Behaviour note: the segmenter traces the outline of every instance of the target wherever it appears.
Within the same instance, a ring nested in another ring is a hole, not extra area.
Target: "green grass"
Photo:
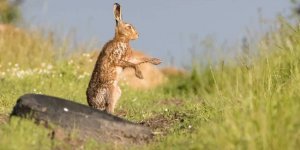
[[[134,149],[259,149],[296,149],[300,147],[300,47],[300,26],[292,27],[286,23],[282,23],[282,27],[262,39],[258,47],[259,53],[252,62],[246,65],[237,63],[233,64],[228,63],[200,69],[196,67],[186,75],[169,77],[169,82],[149,91],[136,91],[122,85],[122,96],[117,108],[117,112],[123,111],[127,112],[125,118],[135,122],[142,122],[160,117],[162,122],[167,122],[155,128],[156,132],[163,132],[163,135],[157,135],[153,142],[145,145],[130,147]],[[14,47],[10,52],[0,56],[1,65],[0,70],[0,114],[9,115],[18,97],[25,93],[41,93],[71,99],[80,103],[86,104],[85,93],[93,63],[86,55],[79,55],[70,59],[58,60],[56,56],[58,52],[53,49],[65,49],[62,47],[56,47],[47,43],[47,39],[41,39],[30,36],[20,40],[24,53],[15,59],[7,60],[8,56],[18,52],[18,48],[13,46],[12,39],[0,34],[0,46],[8,50],[10,47]],[[51,149],[55,147],[66,149],[72,149],[72,145],[58,140],[51,140],[48,135],[51,131],[28,121],[14,118],[9,122],[0,124],[0,149]],[[104,147],[91,139],[81,145],[85,149],[101,149],[121,148],[121,146],[106,143]],[[24,56],[35,58],[33,63]]]

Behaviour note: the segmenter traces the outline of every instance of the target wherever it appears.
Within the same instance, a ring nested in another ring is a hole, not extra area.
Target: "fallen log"
[[[43,95],[33,94],[27,94],[20,97],[17,102],[12,111],[11,116],[18,116],[24,118],[29,118],[33,119],[38,122],[44,122],[56,125],[68,132],[72,132],[74,131],[80,135],[79,137],[83,139],[92,138],[96,139],[97,141],[106,142],[108,141],[127,144],[138,143],[143,143],[149,141],[153,136],[153,135],[149,128],[139,125],[139,124],[130,122],[126,120],[99,110],[92,108],[82,104],[77,103],[67,100],[55,97]]]

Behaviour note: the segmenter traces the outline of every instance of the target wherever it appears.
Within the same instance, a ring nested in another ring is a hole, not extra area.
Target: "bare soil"
[[[140,124],[145,126],[151,128],[155,135],[155,133],[164,135],[168,134],[170,129],[174,124],[179,123],[184,121],[184,118],[187,116],[183,113],[175,112],[175,113],[170,115],[166,115],[160,114],[145,120],[141,122],[140,123]]]

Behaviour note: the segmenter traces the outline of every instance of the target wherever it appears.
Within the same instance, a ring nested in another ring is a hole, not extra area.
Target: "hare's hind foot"
[[[88,102],[89,106],[93,108],[97,109],[101,111],[105,111],[106,108],[105,103],[97,103],[95,99],[94,101],[92,100]]]

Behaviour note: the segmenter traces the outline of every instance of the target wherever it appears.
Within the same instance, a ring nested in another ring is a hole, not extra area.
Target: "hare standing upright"
[[[86,92],[88,104],[92,107],[100,110],[104,110],[110,113],[114,113],[114,108],[117,102],[121,95],[121,91],[118,85],[118,78],[120,74],[124,68],[129,67],[135,69],[135,74],[138,78],[142,79],[143,77],[138,65],[144,63],[151,63],[157,65],[161,63],[160,59],[154,58],[136,58],[132,54],[132,50],[129,44],[129,40],[134,40],[138,38],[138,34],[134,27],[130,24],[123,22],[121,12],[121,7],[118,3],[114,3],[114,16],[116,21],[115,34],[114,38],[108,42],[103,46],[102,50],[99,55],[97,60]]]

